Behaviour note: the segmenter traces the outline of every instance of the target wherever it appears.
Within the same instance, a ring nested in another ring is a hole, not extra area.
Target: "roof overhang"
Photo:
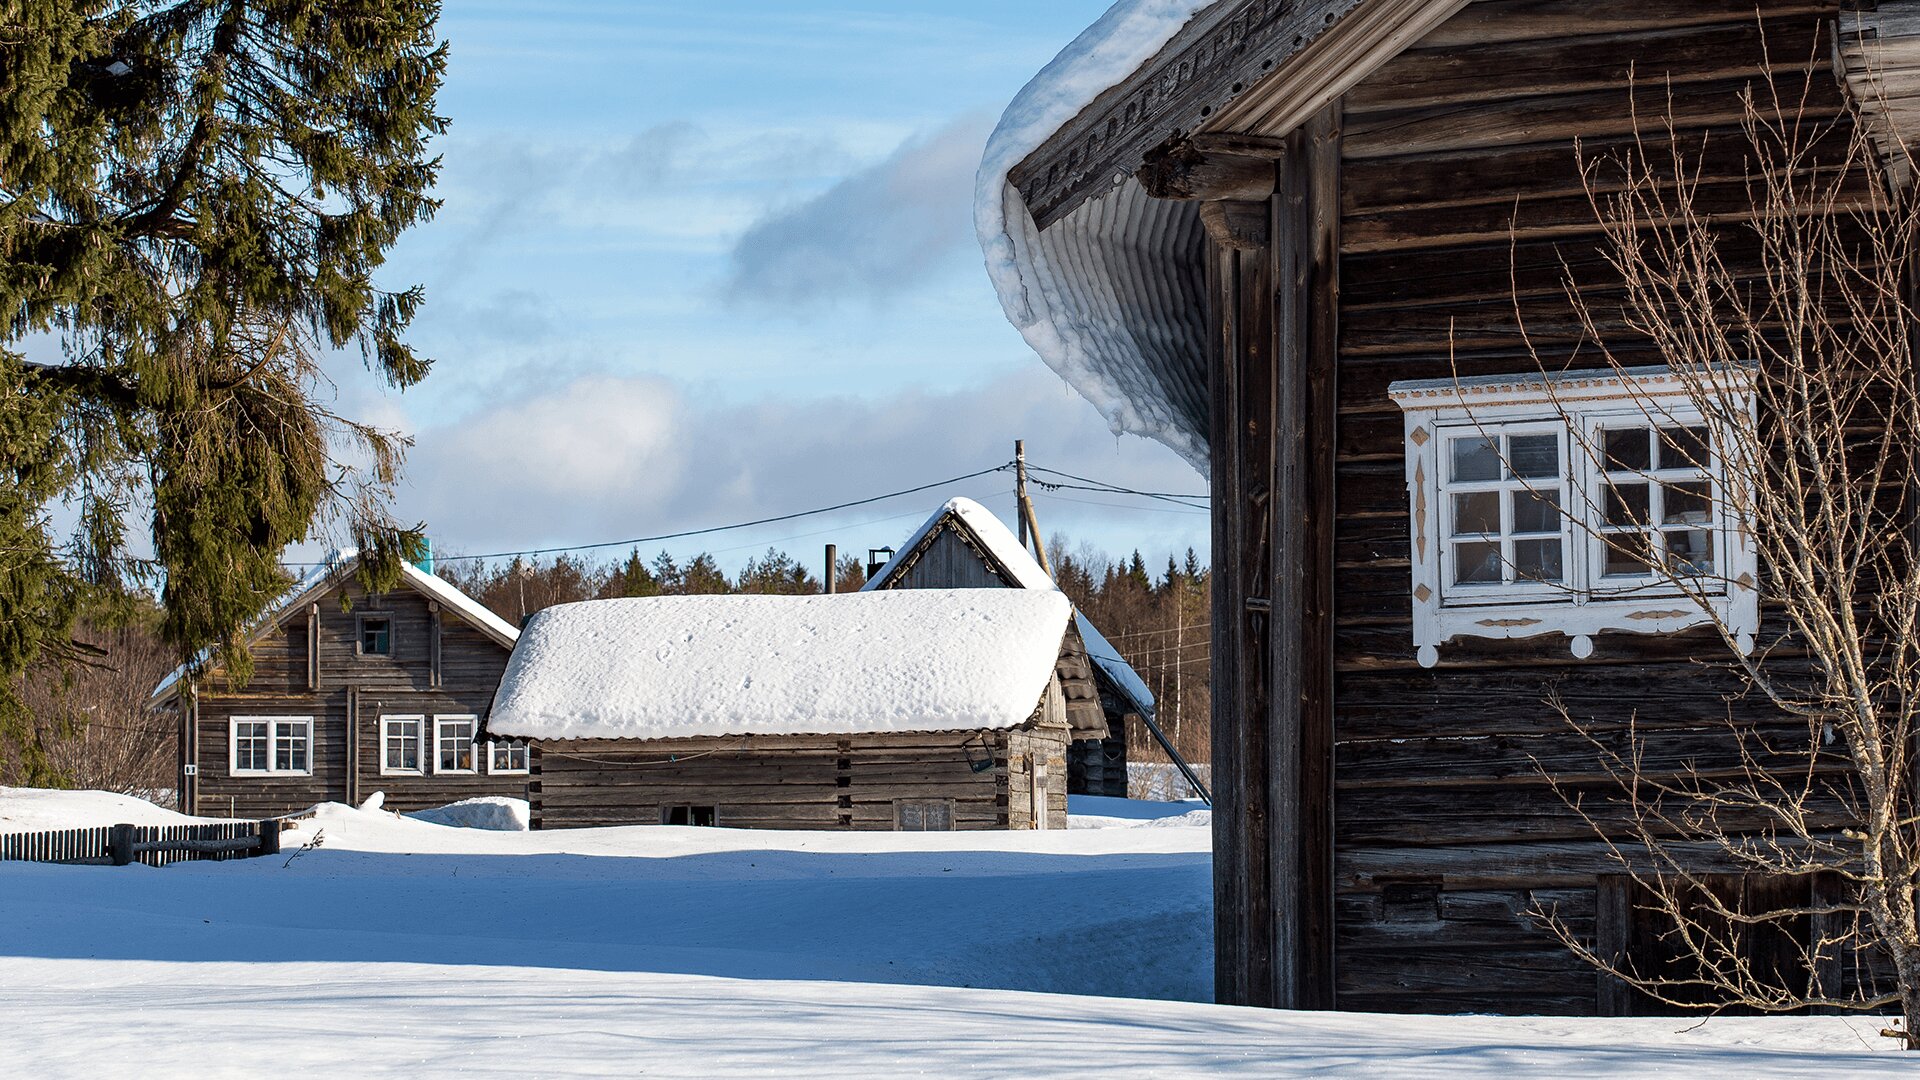
[[[1205,270],[1206,235],[1196,203],[1151,198],[1137,176],[1152,150],[1200,134],[1259,139],[1285,134],[1466,5],[1460,0],[1121,0],[1016,96],[990,142],[979,178],[976,221],[991,276],[1006,314],[1037,354],[1102,413],[1116,433],[1132,433],[1164,442],[1204,474],[1208,469],[1208,396]]]

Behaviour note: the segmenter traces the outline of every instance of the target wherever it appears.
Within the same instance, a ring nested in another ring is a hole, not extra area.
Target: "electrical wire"
[[[473,555],[436,557],[436,562],[470,562],[621,548],[710,535],[796,520],[855,508],[951,485],[1014,469],[1014,465],[1010,462],[993,468],[885,494],[815,509],[727,525],[625,540]],[[324,563],[286,563],[289,567],[318,567]]]

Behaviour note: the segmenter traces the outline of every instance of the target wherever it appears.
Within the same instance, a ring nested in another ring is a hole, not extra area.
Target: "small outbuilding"
[[[1071,605],[1059,592],[971,589],[896,591],[820,596],[689,596],[606,600],[559,606],[537,614],[525,629],[494,702],[489,735],[532,741],[531,815],[535,829],[654,824],[783,829],[920,831],[1065,828],[1067,815],[1066,754],[1072,735],[1060,668],[1071,642]]]
[[[864,591],[909,589],[1008,588],[1058,591],[1053,579],[998,517],[973,499],[954,498],[929,517],[865,585]],[[1144,681],[1083,613],[1075,610],[1074,627],[1093,677],[1083,690],[1090,695],[1084,702],[1069,698],[1069,707],[1099,708],[1100,724],[1075,726],[1090,733],[1073,741],[1068,752],[1069,793],[1125,798],[1128,793],[1127,724],[1151,724],[1156,701]],[[1069,695],[1081,688],[1068,683]]]

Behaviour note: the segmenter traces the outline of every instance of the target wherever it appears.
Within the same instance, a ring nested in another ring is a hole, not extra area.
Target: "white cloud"
[[[587,376],[500,404],[458,423],[420,431],[400,505],[403,517],[426,519],[439,547],[472,553],[601,542],[715,526],[832,505],[973,472],[1010,460],[1013,440],[1024,436],[1034,463],[1146,490],[1201,491],[1202,481],[1167,450],[1137,439],[1115,440],[1089,406],[1035,366],[953,393],[910,392],[874,399],[843,397],[804,401],[712,402],[658,377]],[[1155,503],[1075,492],[1040,498],[1045,532],[1062,531],[1118,553],[1140,546],[1153,558],[1192,545],[1205,550],[1208,518]],[[825,531],[851,549],[899,542],[915,519],[955,493],[984,498],[1002,514],[1011,514],[1011,477],[1003,474],[822,518],[666,546],[685,551],[748,549]],[[1117,502],[1131,508],[1103,508],[1065,499]]]
[[[746,230],[733,249],[728,280],[729,297],[748,303],[810,310],[848,300],[876,301],[919,287],[955,265],[955,256],[972,250],[971,212],[973,179],[990,125],[984,117],[962,118],[929,136],[910,139],[883,162],[850,176],[810,200],[766,216]]]

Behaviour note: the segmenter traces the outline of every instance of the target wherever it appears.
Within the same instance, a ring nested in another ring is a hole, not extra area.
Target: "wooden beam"
[[[1149,195],[1157,199],[1263,201],[1272,196],[1276,185],[1274,157],[1203,152],[1187,138],[1177,138],[1151,149],[1136,175]]]
[[[1344,21],[1349,12],[1384,0],[1224,0],[1195,16],[1159,53],[1123,82],[1109,89],[1012,171],[1011,178],[1041,229],[1065,216],[1091,196],[1108,189],[1114,177],[1130,175],[1143,162],[1147,151],[1175,134],[1197,130],[1222,107]]]
[[[1202,203],[1200,216],[1203,226],[1214,243],[1225,249],[1250,252],[1264,249],[1271,241],[1270,207],[1267,202],[1217,201]]]

